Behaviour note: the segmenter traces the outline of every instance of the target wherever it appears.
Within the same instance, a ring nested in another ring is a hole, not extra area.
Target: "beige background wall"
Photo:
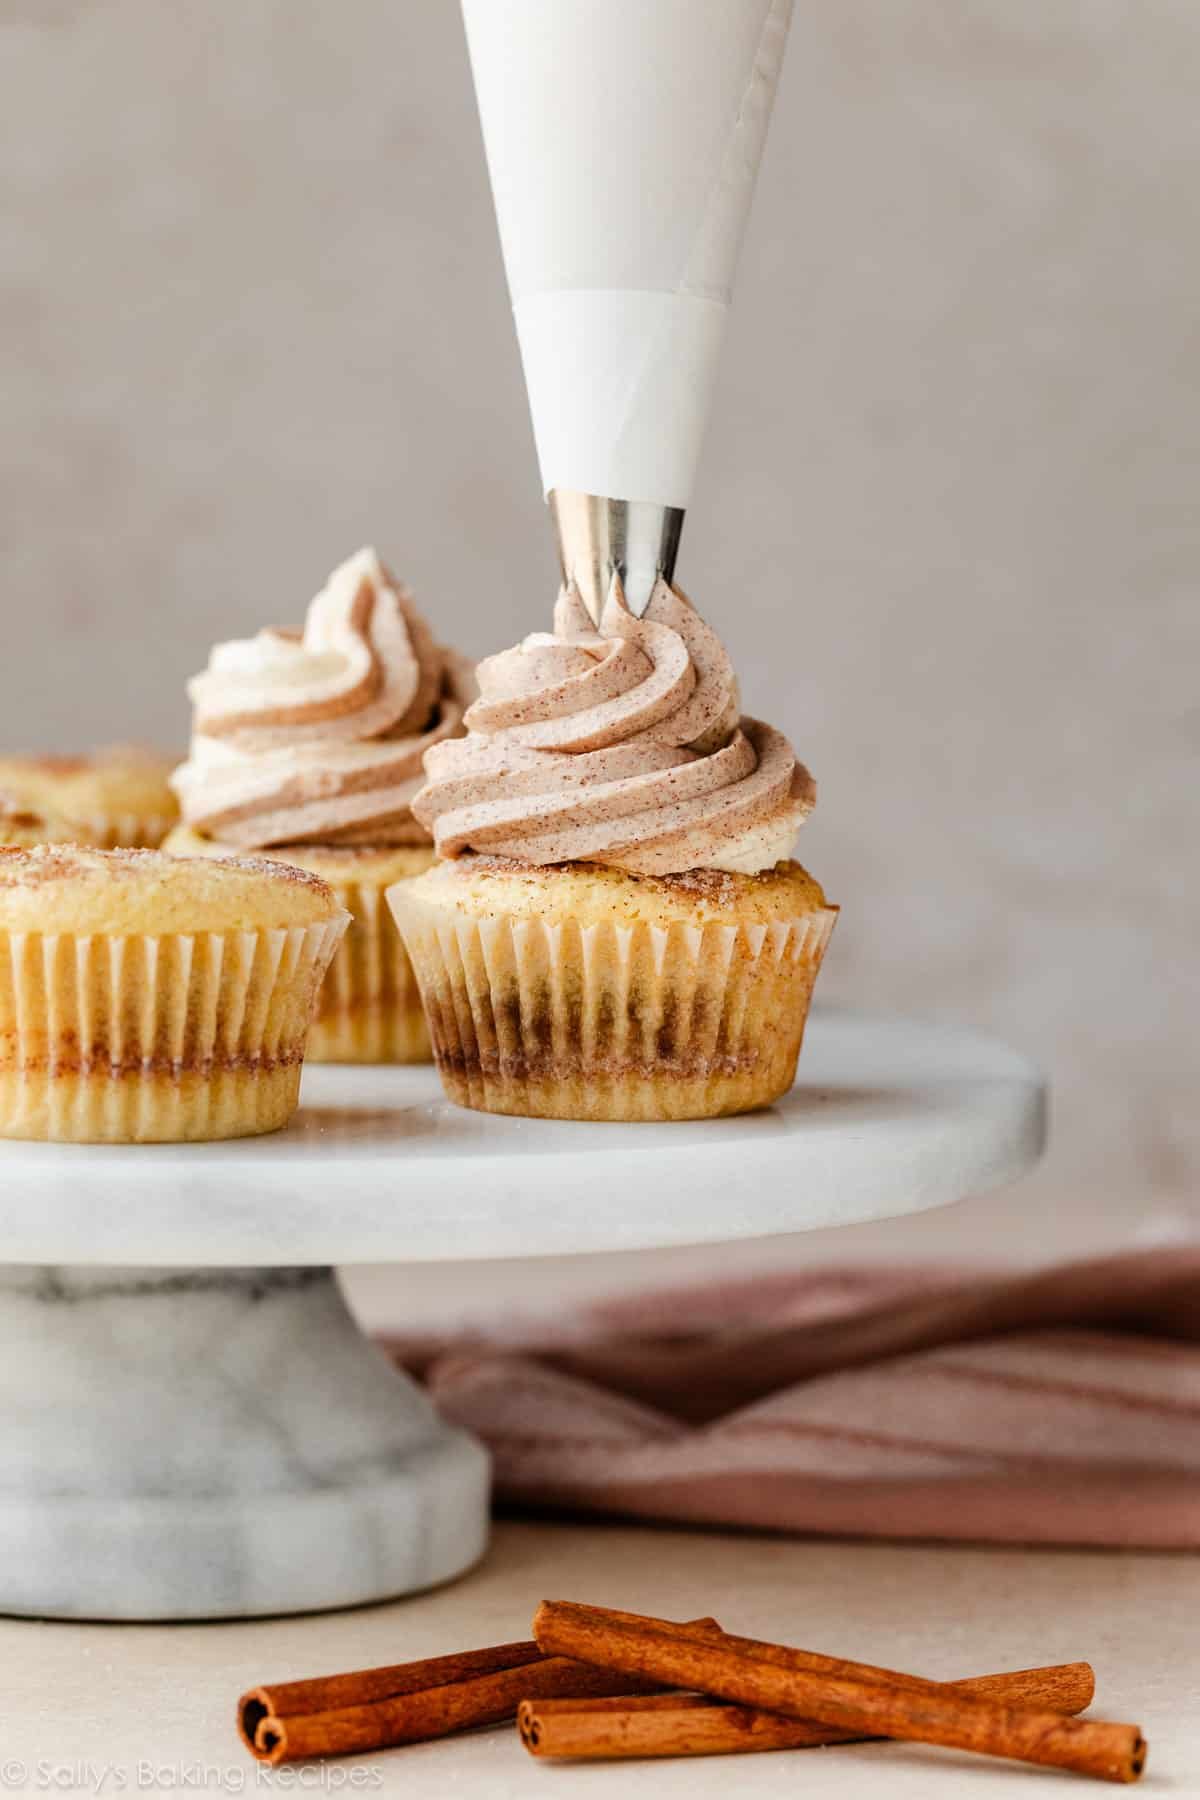
[[[823,787],[805,855],[845,908],[825,995],[977,1021],[1041,1057],[1057,1084],[1057,1146],[1016,1210],[1022,1242],[1089,1216],[1170,1231],[1197,1194],[1197,619],[1200,345],[1197,337],[1200,13],[1192,0],[800,1],[680,575],[736,653],[749,706],[786,726]],[[0,686],[4,736],[14,743],[69,746],[119,735],[184,741],[183,683],[214,637],[297,616],[333,561],[373,539],[409,578],[444,635],[482,653],[547,620],[553,567],[454,0],[242,0],[237,6],[164,6],[160,0],[7,0],[0,12],[3,581],[7,622]]]

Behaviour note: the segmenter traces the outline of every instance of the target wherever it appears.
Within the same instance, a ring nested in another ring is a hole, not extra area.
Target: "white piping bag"
[[[784,53],[793,0],[462,0],[465,24],[543,483],[555,516],[565,577],[575,579],[595,618],[615,567],[624,577],[631,604],[642,610],[657,572],[671,574],[699,453],[745,224]]]

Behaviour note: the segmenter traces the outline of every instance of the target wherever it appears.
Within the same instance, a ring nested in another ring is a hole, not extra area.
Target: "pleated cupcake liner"
[[[183,934],[115,936],[0,932],[0,1136],[82,1142],[176,1141],[249,1135],[281,1127],[296,1106],[306,1040],[319,986],[348,922],[340,917],[305,927]]]
[[[427,903],[400,883],[388,895],[421,989],[437,1065],[448,1095],[461,1104],[492,1112],[581,1119],[652,1120],[717,1116],[767,1105],[791,1087],[812,990],[837,914],[832,907],[775,923],[577,924],[501,915],[478,919]]]
[[[365,879],[362,874],[340,876],[334,861],[304,850],[297,852],[300,865],[320,874],[352,919],[348,931],[333,959],[324,984],[309,1039],[308,1060],[314,1063],[423,1063],[431,1060],[432,1052],[421,997],[410,962],[385,901],[385,890],[395,880]],[[169,854],[220,857],[238,854],[236,850],[183,829],[171,835],[164,847]],[[286,849],[262,852],[272,860],[286,862],[289,855]]]
[[[68,813],[71,822],[81,827],[87,834],[86,841],[94,847],[103,849],[122,848],[158,848],[177,821],[177,815],[128,810],[122,811],[100,809],[86,814]]]
[[[339,880],[326,876],[340,904],[351,914],[351,924],[326,976],[309,1040],[309,1061],[325,1063],[428,1063],[432,1054],[429,1033],[416,976],[385,900],[384,887],[367,882]]]

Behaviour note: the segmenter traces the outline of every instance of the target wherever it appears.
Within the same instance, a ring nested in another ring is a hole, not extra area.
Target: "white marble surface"
[[[488,1117],[446,1105],[432,1069],[313,1068],[295,1125],[273,1138],[200,1146],[100,1147],[0,1144],[0,1386],[0,1610],[54,1616],[142,1619],[248,1616],[350,1605],[423,1588],[468,1568],[486,1543],[487,1456],[475,1442],[439,1422],[426,1399],[361,1338],[324,1263],[497,1257],[733,1239],[918,1211],[1015,1178],[1038,1157],[1044,1132],[1044,1091],[1035,1070],[1004,1047],[949,1028],[830,1014],[815,1019],[796,1088],[777,1108],[741,1119],[662,1126],[592,1126]]]
[[[1097,1668],[1097,1711],[1142,1723],[1151,1745],[1144,1795],[1193,1797],[1200,1788],[1200,1660],[1196,1652],[1200,1559],[1192,1556],[795,1541],[709,1532],[500,1522],[486,1560],[468,1581],[390,1605],[307,1618],[204,1626],[87,1626],[0,1620],[4,1693],[0,1777],[15,1794],[51,1791],[38,1766],[61,1772],[68,1791],[94,1793],[97,1769],[113,1771],[101,1793],[137,1792],[140,1763],[149,1773],[143,1792],[181,1791],[184,1771],[205,1772],[207,1793],[298,1792],[360,1792],[416,1800],[569,1800],[776,1800],[1063,1800],[1088,1788],[1060,1774],[914,1747],[883,1746],[609,1766],[534,1766],[508,1728],[308,1767],[307,1782],[260,1779],[234,1735],[234,1705],[239,1691],[258,1683],[414,1658],[523,1636],[537,1600],[554,1594],[680,1616],[711,1610],[731,1628],[937,1675],[952,1676],[1085,1657]],[[25,1779],[4,1774],[23,1763]]]
[[[0,1611],[56,1616],[142,1619],[256,1615],[353,1604],[423,1588],[461,1572],[481,1555],[487,1536],[488,1458],[480,1445],[440,1420],[426,1397],[361,1336],[328,1269],[267,1270],[41,1267],[0,1269]]]
[[[989,1039],[949,1026],[820,1011],[811,1022],[795,1088],[776,1108],[734,1119],[658,1125],[596,1125],[493,1117],[448,1105],[432,1068],[312,1068],[306,1071],[302,1107],[290,1128],[272,1137],[209,1145],[109,1147],[0,1143],[0,1261],[257,1265],[517,1257],[722,1241],[847,1224],[935,1207],[1014,1180],[1035,1162],[1044,1141],[1044,1094],[1039,1075],[1025,1059]]]

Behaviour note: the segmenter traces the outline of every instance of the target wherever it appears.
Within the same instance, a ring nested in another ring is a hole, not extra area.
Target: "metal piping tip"
[[[554,521],[564,584],[575,583],[594,623],[598,624],[614,571],[620,574],[630,610],[640,616],[648,605],[656,577],[673,578],[685,510],[652,502],[619,500],[570,490],[554,489],[548,499]]]

